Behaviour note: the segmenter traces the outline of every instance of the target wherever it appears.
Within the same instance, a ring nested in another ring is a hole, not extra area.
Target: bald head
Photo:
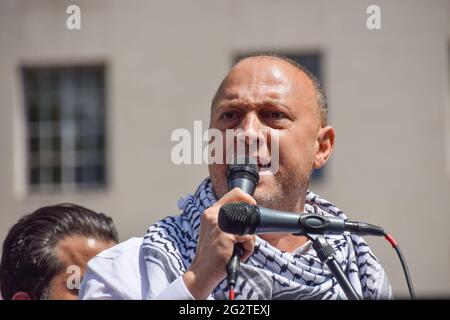
[[[230,82],[236,82],[238,77],[244,73],[248,75],[252,73],[251,68],[256,68],[260,70],[265,67],[268,69],[273,69],[277,67],[284,69],[288,69],[295,79],[295,82],[298,88],[302,93],[313,92],[313,96],[311,100],[314,105],[322,127],[327,124],[327,101],[325,92],[315,76],[308,70],[293,60],[280,55],[270,54],[258,54],[256,55],[248,56],[238,61],[231,69],[220,85],[212,101],[211,108],[214,108],[217,102],[218,98],[222,96],[226,87],[230,85]],[[301,98],[308,98],[304,96]],[[274,74],[272,71],[272,77]]]

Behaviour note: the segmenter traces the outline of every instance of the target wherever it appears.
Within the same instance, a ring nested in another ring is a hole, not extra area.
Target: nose
[[[248,112],[242,120],[238,129],[242,130],[242,134],[238,136],[238,142],[241,139],[245,139],[246,145],[257,144],[261,138],[261,130],[263,126],[256,113],[254,112]]]
[[[250,156],[257,158],[263,155],[265,156],[267,152],[267,140],[265,136],[264,124],[260,120],[258,116],[254,111],[249,111],[243,118],[241,122],[237,128],[238,132],[235,136],[236,139],[235,142],[237,145],[237,154],[242,154],[244,153]]]

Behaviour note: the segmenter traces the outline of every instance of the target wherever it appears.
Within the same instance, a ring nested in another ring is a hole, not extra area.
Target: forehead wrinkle
[[[222,100],[217,106],[217,108],[234,107],[253,106],[257,107],[274,106],[280,106],[289,110],[291,110],[291,108],[286,104],[282,102],[278,99],[269,98],[263,99],[257,102],[251,102],[247,101],[236,98],[234,99],[226,100]]]
[[[236,83],[224,86],[216,97],[213,106],[216,105],[218,100],[225,101],[241,100],[249,103],[262,104],[267,102],[267,104],[280,103],[284,93],[289,91],[292,85],[287,81],[280,81],[279,85],[261,83],[260,81],[253,81],[249,84],[244,84]]]

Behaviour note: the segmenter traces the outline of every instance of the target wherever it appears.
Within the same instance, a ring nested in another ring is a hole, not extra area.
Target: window
[[[97,188],[105,185],[105,83],[103,66],[82,66],[78,67],[26,67],[22,69],[24,86],[26,119],[27,123],[28,181],[31,190],[54,190],[72,188]]]
[[[300,54],[292,54],[280,52],[276,52],[276,53],[291,59],[303,66],[311,72],[318,80],[321,85],[324,86],[322,77],[321,62],[321,57],[320,53]],[[318,181],[323,179],[324,172],[324,168],[314,171],[312,175],[312,180]],[[254,53],[247,53],[245,54],[239,54],[234,61],[238,61],[242,58],[249,55]],[[264,52],[263,50],[258,52]]]

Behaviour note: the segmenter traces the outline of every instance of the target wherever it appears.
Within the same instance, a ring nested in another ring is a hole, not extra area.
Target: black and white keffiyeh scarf
[[[346,299],[345,294],[328,269],[320,260],[309,241],[293,253],[282,252],[257,236],[254,252],[246,262],[241,264],[240,276],[236,286],[236,299]],[[143,240],[142,250],[146,264],[149,290],[147,298],[151,299],[172,282],[187,271],[194,258],[200,227],[200,217],[203,212],[217,201],[213,191],[210,179],[206,178],[200,185],[194,195],[189,195],[178,202],[179,208],[183,211],[181,215],[168,217],[151,226]],[[384,270],[362,237],[348,234],[342,235],[326,235],[325,237],[335,250],[337,260],[359,295],[366,299],[392,299],[392,293],[390,285]],[[331,203],[308,191],[304,208],[305,212],[348,219],[345,214]],[[223,280],[213,291],[208,299],[227,299],[227,280]]]

